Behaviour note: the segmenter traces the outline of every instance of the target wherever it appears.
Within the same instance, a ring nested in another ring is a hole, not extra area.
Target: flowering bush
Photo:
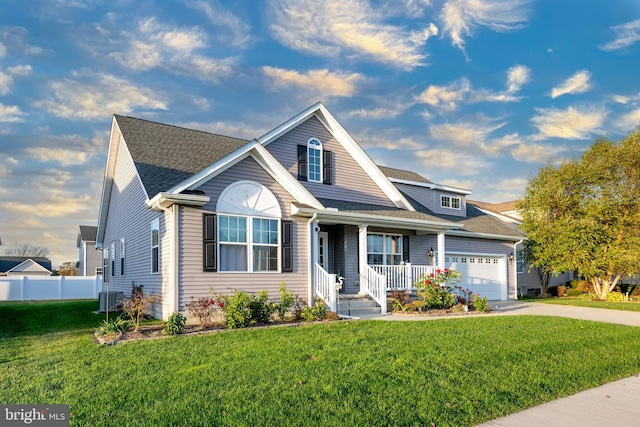
[[[456,295],[454,291],[455,284],[461,280],[461,274],[455,270],[443,269],[445,270],[437,269],[435,273],[425,274],[421,276],[419,280],[415,283],[416,291],[419,297],[424,303],[427,308],[442,309],[450,309],[456,302]]]
[[[482,297],[478,294],[475,298],[473,304],[474,307],[476,311],[482,312],[486,312],[490,311],[491,307],[488,305],[486,296]]]
[[[190,314],[197,319],[201,326],[205,327],[210,325],[216,311],[224,306],[224,301],[220,298],[218,302],[216,299],[203,297],[195,299],[191,296],[191,301],[185,305]]]

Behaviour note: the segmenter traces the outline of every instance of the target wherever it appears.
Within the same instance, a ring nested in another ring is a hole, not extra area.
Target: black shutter
[[[332,185],[332,176],[333,172],[332,163],[332,151],[323,151],[323,184]]]
[[[409,256],[410,252],[409,247],[409,240],[410,240],[409,236],[404,235],[406,236],[403,236],[403,245],[402,249],[403,253],[403,261],[406,262],[410,262]]]
[[[307,145],[298,145],[298,180],[303,181],[307,181],[308,172],[307,157]]]
[[[212,272],[217,272],[217,244],[216,239],[217,235],[216,230],[216,214],[203,214],[203,271]]]
[[[282,272],[293,272],[293,258],[292,231],[292,226],[293,222],[289,220],[281,220],[282,234],[281,239],[282,261]]]

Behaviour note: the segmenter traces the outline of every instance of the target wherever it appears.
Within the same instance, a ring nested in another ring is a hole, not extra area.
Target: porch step
[[[379,305],[374,300],[369,297],[356,294],[350,295],[341,294],[338,301],[338,314],[359,317],[380,314],[381,310]]]

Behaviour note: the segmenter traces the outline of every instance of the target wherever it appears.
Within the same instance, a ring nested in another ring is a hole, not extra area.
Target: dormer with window
[[[314,182],[331,185],[333,172],[332,163],[332,152],[323,149],[323,146],[320,140],[316,138],[310,138],[305,145],[298,145],[298,180],[303,181]]]

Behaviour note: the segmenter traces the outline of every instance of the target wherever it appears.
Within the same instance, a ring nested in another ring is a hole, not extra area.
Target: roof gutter
[[[527,239],[522,236],[514,236],[494,234],[488,233],[483,233],[466,231],[454,230],[446,231],[446,235],[457,236],[469,237],[470,236],[479,238],[483,238],[495,240],[501,240],[516,241],[520,239]]]
[[[163,192],[161,192],[146,203],[148,208],[158,211],[163,210],[175,204],[189,206],[202,207],[210,201],[210,197],[205,195],[185,194],[174,194]]]
[[[460,228],[462,224],[450,222],[443,222],[397,217],[389,217],[387,218],[377,215],[341,211],[331,208],[323,210],[318,210],[313,208],[301,207],[292,204],[291,209],[291,215],[309,216],[316,215],[322,219],[336,221],[342,224],[357,225],[365,223],[371,226],[396,227],[401,226],[408,226],[416,230],[437,231],[442,231]]]
[[[389,180],[394,183],[403,184],[422,187],[431,189],[444,191],[461,194],[468,195],[472,194],[471,190],[442,185],[441,184],[429,183],[407,180],[396,178],[388,177]]]

